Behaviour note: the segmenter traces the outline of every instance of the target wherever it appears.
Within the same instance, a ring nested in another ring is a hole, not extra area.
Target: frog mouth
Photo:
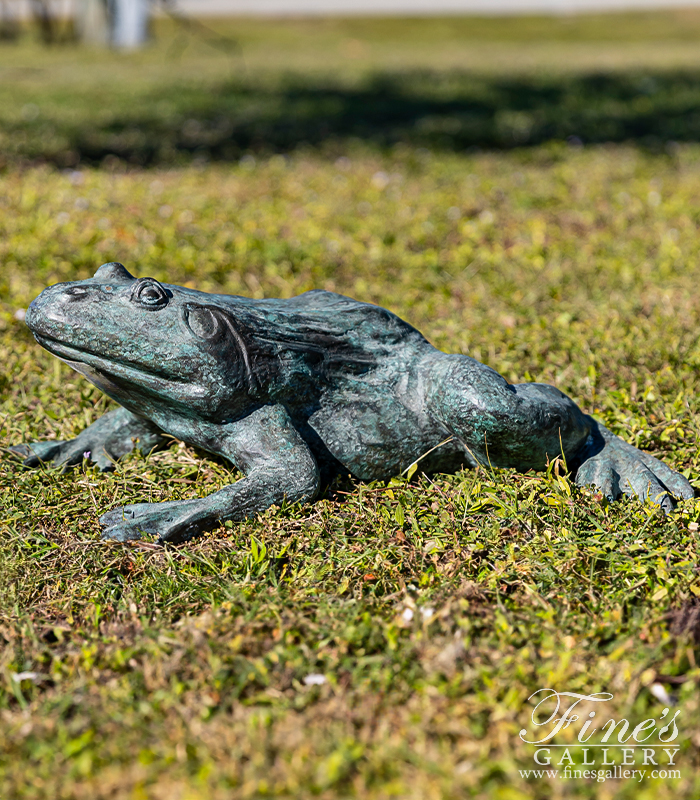
[[[159,394],[168,389],[175,389],[179,394],[183,394],[183,387],[187,385],[187,394],[191,396],[199,393],[195,382],[175,378],[154,366],[147,371],[122,361],[107,358],[85,349],[70,345],[43,334],[34,333],[35,338],[39,344],[51,353],[65,362],[72,368],[86,377],[101,388],[106,385],[115,390],[121,382],[147,388]]]

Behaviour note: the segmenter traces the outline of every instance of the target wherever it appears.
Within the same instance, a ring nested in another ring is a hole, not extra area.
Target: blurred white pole
[[[114,0],[113,5],[114,18],[113,23],[112,43],[115,47],[123,49],[134,49],[143,45],[147,41],[149,12],[148,0]]]

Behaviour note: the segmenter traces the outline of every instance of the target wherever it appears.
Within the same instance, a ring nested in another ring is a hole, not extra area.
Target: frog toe
[[[23,465],[30,468],[38,467],[41,463],[53,461],[65,443],[62,441],[54,441],[49,441],[28,443],[11,446],[7,449],[13,454],[23,459]]]
[[[576,483],[580,486],[592,486],[610,501],[616,500],[621,495],[621,489],[619,485],[619,475],[608,458],[594,457],[583,463],[576,474]]]
[[[68,472],[71,468],[80,464],[86,459],[94,462],[95,460],[92,456],[92,450],[77,438],[62,444],[60,451],[54,456],[53,461],[57,466],[62,466],[64,472]]]
[[[148,507],[150,504],[138,504],[129,506],[117,507],[102,515],[99,519],[100,524],[105,528],[116,526],[124,523],[128,523],[133,521],[137,515],[139,506]]]
[[[134,517],[133,513],[128,513],[128,508],[113,508],[113,509],[100,517],[100,525],[107,530],[110,528],[115,528],[121,523],[133,519]]]
[[[157,530],[153,530],[151,522],[146,518],[139,519],[133,508],[128,506],[113,509],[100,517],[99,521],[103,529],[102,539],[106,541],[116,541],[123,542],[139,540],[158,534]],[[141,504],[146,506],[149,504]]]
[[[113,541],[120,542],[137,541],[143,539],[144,533],[135,526],[123,524],[118,524],[106,528],[102,533],[101,537],[103,541]]]
[[[669,514],[673,509],[675,505],[666,487],[648,467],[643,462],[639,461],[629,465],[622,476],[621,487],[624,493],[631,497],[638,497],[642,502],[648,501],[661,507],[665,514]]]
[[[104,530],[101,538],[106,540],[127,541],[141,539],[145,537],[153,537],[162,543],[168,539],[168,535],[173,525],[173,513],[161,507],[168,504],[156,504],[142,503],[116,508],[106,513],[98,519]]]
[[[115,470],[115,459],[103,448],[101,452],[93,453],[90,460],[98,467],[101,472],[110,472]]]
[[[642,460],[645,465],[672,495],[682,500],[694,499],[695,491],[693,487],[690,483],[683,475],[669,467],[663,462],[645,453],[641,453]]]

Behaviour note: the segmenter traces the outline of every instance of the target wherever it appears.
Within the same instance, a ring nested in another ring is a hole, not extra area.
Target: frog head
[[[229,308],[217,303],[217,296],[160,283],[151,277],[135,278],[120,263],[103,264],[91,279],[57,284],[46,289],[31,304],[26,315],[26,323],[40,344],[86,377],[104,392],[135,413],[147,416],[165,411],[220,422],[236,419],[250,404],[255,385],[245,344],[237,332]]]

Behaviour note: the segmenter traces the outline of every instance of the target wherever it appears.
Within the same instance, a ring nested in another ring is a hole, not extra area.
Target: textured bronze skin
[[[313,291],[288,300],[254,300],[236,296],[212,295],[133,276],[119,263],[101,265],[92,279],[55,285],[42,292],[27,311],[26,322],[41,345],[76,369],[123,407],[109,412],[71,441],[31,443],[12,448],[30,467],[45,462],[68,466],[87,458],[104,470],[136,447],[146,452],[165,445],[164,433],[229,459],[246,477],[206,498],[120,507],[100,517],[106,538],[124,541],[150,535],[162,542],[181,542],[226,520],[243,519],[282,501],[311,500],[333,475],[343,471],[363,480],[388,479],[418,461],[424,471],[452,471],[479,463],[522,470],[541,469],[562,452],[580,484],[592,484],[613,500],[622,493],[659,502],[666,511],[673,506],[671,497],[692,498],[693,489],[684,477],[615,436],[554,387],[543,384],[510,384],[494,371],[470,357],[440,353],[419,332],[387,310],[326,291]]]

